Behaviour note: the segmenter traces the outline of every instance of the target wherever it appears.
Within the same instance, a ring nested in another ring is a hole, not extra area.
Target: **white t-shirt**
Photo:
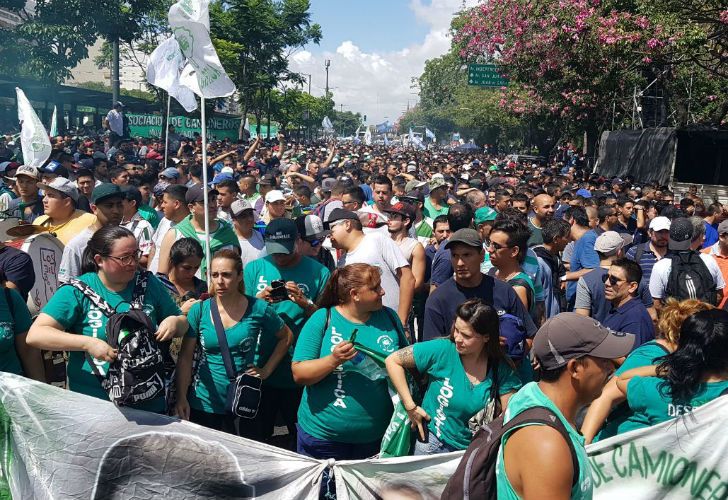
[[[110,130],[118,135],[123,135],[123,118],[122,114],[114,109],[111,109],[107,114],[106,118],[108,121]]]
[[[662,258],[655,263],[651,273],[649,285],[650,293],[654,299],[661,299],[665,298],[665,293],[668,283],[671,267],[671,258]],[[706,265],[716,284],[716,289],[721,290],[725,288],[725,281],[718,265],[715,259],[712,255],[700,253],[699,255]]]
[[[162,242],[168,231],[177,224],[163,216],[152,237],[152,244],[155,249],[155,253],[152,259],[148,264],[148,270],[155,274],[158,272],[160,256],[160,253]]]
[[[399,304],[399,283],[397,279],[397,269],[409,266],[408,262],[397,245],[390,237],[379,232],[365,234],[363,239],[355,250],[345,253],[339,260],[336,266],[341,267],[354,263],[365,263],[378,267],[381,271],[381,283],[385,293],[382,304],[397,311]]]
[[[70,240],[64,248],[58,274],[58,280],[61,284],[69,282],[71,278],[76,278],[81,275],[82,255],[88,243],[95,231],[89,227]]]
[[[138,242],[138,246],[143,256],[147,256],[150,254],[153,244],[153,238],[154,230],[150,222],[142,218],[137,214],[133,220],[121,226],[131,230]]]
[[[238,239],[241,247],[241,259],[244,267],[250,262],[262,257],[266,254],[264,240],[260,232],[253,230],[250,239],[246,239],[238,235]]]

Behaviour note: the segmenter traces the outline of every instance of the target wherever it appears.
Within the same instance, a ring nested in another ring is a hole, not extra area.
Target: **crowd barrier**
[[[174,499],[221,498],[317,500],[321,473],[327,467],[334,467],[339,499],[374,499],[374,494],[384,483],[407,481],[438,495],[457,465],[462,452],[431,456],[349,461],[321,461],[168,417],[126,408],[10,374],[0,372],[0,498],[27,499],[140,499],[157,498]],[[728,499],[728,434],[723,431],[728,413],[728,400],[724,397],[699,408],[690,415],[653,427],[618,436],[588,447],[596,499],[628,498],[632,500],[674,498]]]

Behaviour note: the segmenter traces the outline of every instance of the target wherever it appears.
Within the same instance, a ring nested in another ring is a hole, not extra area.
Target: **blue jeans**
[[[423,443],[418,440],[415,444],[414,453],[415,456],[422,455],[428,455],[446,453],[457,451],[457,449],[446,444],[441,441],[431,432],[429,432],[427,443]]]
[[[380,449],[381,441],[355,444],[338,442],[319,439],[309,434],[296,423],[297,431],[297,452],[303,455],[319,459],[326,459],[333,458],[337,460],[350,460],[365,459],[377,454]],[[331,500],[336,499],[336,488],[334,478],[329,467],[323,471],[319,499]]]

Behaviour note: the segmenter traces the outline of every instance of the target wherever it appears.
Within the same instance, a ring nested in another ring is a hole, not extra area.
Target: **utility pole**
[[[331,61],[327,59],[325,62],[326,78],[325,89],[326,97],[328,97],[329,93],[329,69]]]
[[[112,98],[112,109],[118,100],[119,102],[120,87],[119,68],[120,64],[119,59],[120,56],[119,51],[119,39],[117,37],[112,40],[112,59],[111,76]]]

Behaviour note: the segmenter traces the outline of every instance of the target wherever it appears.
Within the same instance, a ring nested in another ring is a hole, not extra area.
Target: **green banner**
[[[163,116],[154,114],[133,114],[128,114],[131,133],[134,137],[139,136],[148,138],[161,136]],[[237,141],[240,122],[240,118],[216,117],[207,119],[207,135],[210,140],[226,138]],[[183,116],[170,116],[170,124],[174,126],[176,132],[186,137],[193,137],[194,133],[201,133],[199,118],[191,118]],[[268,126],[261,125],[261,133],[263,137],[267,136]],[[278,131],[278,127],[272,125],[270,136],[275,137]],[[250,124],[252,138],[256,136],[256,124]]]
[[[498,73],[494,64],[468,64],[468,81],[469,85],[487,87],[504,87],[508,86],[508,79],[503,77]]]

